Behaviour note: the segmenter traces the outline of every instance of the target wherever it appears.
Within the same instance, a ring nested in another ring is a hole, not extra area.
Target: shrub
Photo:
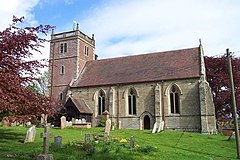
[[[149,153],[156,150],[155,149],[154,147],[150,145],[146,145],[145,147],[137,147],[137,151],[143,153]]]
[[[98,126],[101,127],[105,127],[106,121],[107,119],[103,117],[103,118],[100,119]]]

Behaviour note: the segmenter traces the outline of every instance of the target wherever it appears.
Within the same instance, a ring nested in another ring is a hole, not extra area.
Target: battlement
[[[91,38],[82,32],[78,30],[75,30],[71,31],[65,32],[54,34],[51,35],[51,41],[56,41],[60,40],[61,41],[63,39],[70,38],[78,36],[94,46],[95,46],[94,34],[92,34],[92,38]]]

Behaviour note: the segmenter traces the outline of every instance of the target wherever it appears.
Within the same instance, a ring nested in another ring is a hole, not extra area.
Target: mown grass
[[[81,129],[66,128],[62,130],[51,128],[50,131],[53,137],[56,136],[62,136],[62,146],[53,146],[53,138],[50,139],[50,151],[53,155],[55,160],[64,160],[69,159],[73,160],[86,159],[110,160],[108,159],[117,160],[139,160],[137,159],[146,160],[155,160],[184,159],[198,160],[207,159],[222,160],[235,159],[236,157],[235,141],[227,141],[228,137],[220,135],[205,135],[196,133],[173,131],[165,131],[160,133],[154,134],[146,130],[142,131],[138,130],[128,130],[124,129],[111,131],[109,142],[103,142],[103,128]],[[37,128],[36,140],[32,143],[23,144],[25,134],[28,128],[24,127],[0,127],[0,159],[15,159],[19,160],[24,159],[36,159],[36,156],[42,152],[43,141],[40,137],[40,133],[44,132],[42,128]],[[101,136],[98,145],[92,142],[88,146],[84,145],[84,140],[86,132],[92,134],[97,133]],[[129,140],[131,136],[134,136],[136,148],[131,151],[129,147]],[[127,139],[128,143],[119,143],[120,139]]]

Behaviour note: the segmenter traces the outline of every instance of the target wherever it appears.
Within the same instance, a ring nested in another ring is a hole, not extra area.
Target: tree
[[[220,57],[205,57],[206,73],[209,84],[212,89],[213,93],[213,98],[215,106],[216,114],[218,120],[224,119],[227,118],[232,118],[232,113],[230,93],[230,84],[228,71],[227,58],[224,56]],[[238,115],[240,115],[239,113],[240,109],[240,58],[233,57],[232,61],[233,69],[233,73],[235,88],[236,99],[237,103]]]
[[[46,40],[38,37],[38,33],[42,33],[46,34],[52,27],[48,25],[45,26],[41,25],[37,27],[24,27],[20,28],[19,25],[24,25],[23,20],[25,18],[18,18],[14,16],[13,19],[13,23],[9,27],[2,31],[0,31],[0,103],[1,101],[0,109],[0,113],[7,112],[14,113],[15,116],[35,117],[41,115],[42,113],[50,115],[54,113],[55,108],[50,98],[41,95],[33,91],[31,88],[27,87],[33,80],[36,80],[41,68],[45,66],[43,63],[36,60],[30,60],[34,53],[41,53],[39,49]]]

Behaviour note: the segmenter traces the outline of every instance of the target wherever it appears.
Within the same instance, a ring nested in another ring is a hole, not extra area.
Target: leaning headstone
[[[58,146],[62,145],[62,136],[55,136],[54,139],[54,145],[58,145]]]
[[[49,137],[50,139],[52,135],[51,134],[49,131],[50,124],[46,124],[44,128],[44,133],[40,133],[42,134],[40,135],[44,142],[43,147],[43,153],[37,156],[37,160],[53,160],[53,156],[52,154],[48,154],[49,150]]]
[[[110,135],[111,125],[111,120],[109,119],[106,120],[105,129],[105,133],[109,136]]]
[[[130,138],[130,149],[133,150],[134,148],[134,137],[132,135]]]
[[[152,133],[156,133],[157,127],[158,127],[158,123],[156,122],[155,121],[154,126],[152,132]]]
[[[91,135],[89,134],[85,134],[85,144],[86,144],[90,143],[91,139],[90,138]]]
[[[229,135],[228,141],[231,140],[235,140],[236,139],[235,136],[235,132],[234,130],[230,136]]]
[[[24,143],[34,142],[36,133],[36,129],[35,126],[33,126],[27,130],[25,138]]]
[[[67,117],[63,116],[61,118],[61,129],[64,129],[66,126],[66,118]]]
[[[157,131],[158,133],[164,129],[164,121],[161,121],[159,124],[158,130]]]

